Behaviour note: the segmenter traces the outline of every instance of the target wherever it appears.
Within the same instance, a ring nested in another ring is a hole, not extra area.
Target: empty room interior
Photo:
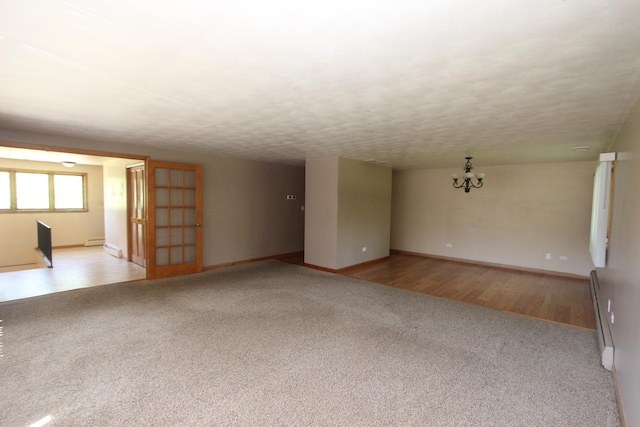
[[[38,0],[0,4],[0,385],[0,425],[499,425],[640,426],[640,282],[640,198],[631,184],[640,174],[640,2],[541,1],[528,4],[468,1],[260,2]]]

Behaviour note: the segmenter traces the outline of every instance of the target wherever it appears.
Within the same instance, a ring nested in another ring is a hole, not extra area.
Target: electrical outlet
[[[452,244],[451,243],[447,243],[446,246],[448,248],[452,248]]]
[[[287,195],[286,198],[288,200],[296,200],[297,198],[297,196],[295,195]]]
[[[614,313],[611,313],[611,324],[614,324],[615,319],[614,317]]]
[[[607,308],[607,312],[611,312],[611,301],[609,298]]]
[[[367,250],[367,248],[366,247],[362,247],[362,252],[366,252]]]
[[[546,253],[546,260],[551,260],[551,253]]]
[[[568,259],[567,256],[559,256],[559,260],[564,261],[566,261]]]

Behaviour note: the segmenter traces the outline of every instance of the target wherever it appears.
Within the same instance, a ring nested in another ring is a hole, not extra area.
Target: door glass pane
[[[175,228],[175,227],[170,229],[170,239],[171,245],[182,245],[183,243],[183,236],[182,229],[181,227]]]
[[[160,188],[156,188],[154,192],[155,194],[155,206],[167,206],[169,205],[168,194],[168,189]]]
[[[184,202],[185,206],[195,206],[196,204],[196,191],[194,190],[184,190]]]
[[[160,226],[160,227],[169,225],[168,210],[169,209],[163,208],[156,208],[155,212],[155,216],[156,226]]]
[[[84,177],[80,175],[53,175],[54,187],[54,205],[55,209],[84,209]]]
[[[5,171],[0,171],[0,209],[11,209],[10,185],[10,173]]]
[[[183,227],[184,233],[184,243],[187,244],[195,244],[196,242],[196,227],[185,227],[184,229]]]
[[[195,262],[196,260],[196,247],[194,246],[185,246],[184,248],[184,252],[185,262]]]
[[[17,209],[49,209],[49,174],[28,173],[16,172],[15,176],[16,182]]]
[[[137,218],[141,219],[144,217],[145,199],[145,186],[144,175],[142,171],[137,171],[135,175],[138,178],[134,179],[137,184],[137,188],[136,192],[137,192],[135,201],[136,212]]]
[[[195,225],[196,223],[196,209],[194,208],[187,208],[185,209],[184,210],[184,225]]]
[[[156,264],[157,266],[161,266],[168,265],[169,263],[169,252],[168,248],[157,248],[156,251]]]
[[[183,261],[182,252],[182,246],[177,246],[179,247],[172,247],[170,248],[171,252],[171,256],[170,261],[171,264],[179,264],[185,262]]]
[[[173,187],[182,187],[183,184],[182,179],[182,170],[180,169],[171,169],[170,172],[170,186]]]
[[[168,169],[164,168],[155,168],[155,186],[158,187],[164,187],[168,186],[169,182],[168,181]]]
[[[185,170],[184,173],[184,187],[187,188],[195,188],[196,186],[196,172],[191,170]]]
[[[170,198],[171,206],[182,206],[183,203],[182,198],[182,190],[180,189],[171,189],[171,194]]]
[[[171,208],[170,213],[170,225],[175,226],[179,226],[183,224],[182,211],[184,211],[180,208]]]
[[[168,237],[168,229],[166,228],[156,228],[156,246],[166,246],[169,244]]]

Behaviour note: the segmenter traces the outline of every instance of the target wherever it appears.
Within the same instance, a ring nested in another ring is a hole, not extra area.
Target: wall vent
[[[591,272],[590,279],[590,285],[592,297],[594,305],[594,312],[595,316],[597,333],[601,356],[601,363],[605,369],[612,370],[614,359],[614,347],[608,321],[606,304],[603,302],[597,277],[595,270]]]
[[[109,254],[117,258],[122,258],[122,251],[121,249],[106,243],[103,246],[104,251]]]

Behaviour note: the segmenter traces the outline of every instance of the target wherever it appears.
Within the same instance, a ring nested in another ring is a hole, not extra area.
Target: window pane
[[[84,201],[83,176],[75,175],[54,175],[54,192],[55,198],[54,205],[55,209],[84,209]]]
[[[185,179],[184,187],[189,188],[195,188],[196,186],[196,175],[195,171],[188,170],[184,170],[184,181]]]
[[[155,168],[155,186],[158,187],[164,187],[168,186],[168,169],[164,168]]]
[[[185,246],[184,251],[185,255],[184,256],[184,262],[195,262],[197,258],[197,254],[196,247],[195,245],[191,246]]]
[[[48,174],[15,172],[16,186],[17,209],[49,209],[49,178]]]
[[[173,226],[179,226],[183,225],[183,210],[179,208],[174,208],[170,209],[170,225]]]
[[[169,244],[168,233],[168,229],[166,228],[156,228],[156,241],[155,243],[157,247],[166,246]]]
[[[157,266],[161,266],[168,265],[169,263],[169,249],[167,248],[157,248],[156,251],[156,264]]]
[[[10,173],[5,171],[0,171],[0,209],[11,209],[10,202]]]
[[[184,262],[183,259],[182,246],[177,246],[179,247],[171,247],[170,250],[170,259],[169,263],[172,264],[179,264]]]
[[[175,245],[179,245],[183,244],[183,229],[179,227],[177,228],[174,227],[170,229],[170,243],[172,246]]]
[[[176,169],[171,169],[170,172],[170,179],[169,177],[170,183],[168,184],[172,187],[181,187],[183,186],[182,177],[182,170]]]

